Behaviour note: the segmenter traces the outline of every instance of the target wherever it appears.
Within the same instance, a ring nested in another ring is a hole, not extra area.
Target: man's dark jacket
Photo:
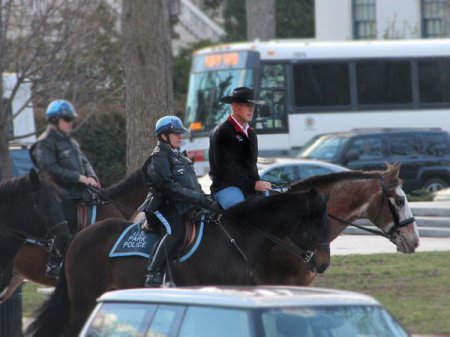
[[[166,202],[172,204],[181,215],[185,215],[191,211],[199,208],[199,204],[202,204],[206,198],[197,179],[191,160],[183,154],[179,152],[175,152],[169,145],[159,142],[150,157],[143,166],[142,170],[145,176],[146,181],[151,188],[146,200],[139,209],[143,210],[147,207],[147,203],[151,200],[153,192],[153,188],[162,194]]]
[[[248,128],[248,137],[232,118],[230,114],[227,120],[215,127],[210,134],[209,162],[210,166],[210,176],[212,180],[211,192],[214,193],[224,188],[232,186],[239,187],[245,196],[254,193],[255,182],[260,180],[257,168],[257,157],[258,151],[257,136],[252,127]]]
[[[92,177],[98,180],[95,171],[87,158],[82,152],[78,143],[74,139],[67,135],[54,129],[49,127],[46,131],[30,149],[30,155],[33,162],[40,170],[47,170],[52,176],[57,184],[61,186],[65,191],[65,197],[71,199],[81,198],[84,185],[79,182],[79,176],[84,175],[88,177]]]

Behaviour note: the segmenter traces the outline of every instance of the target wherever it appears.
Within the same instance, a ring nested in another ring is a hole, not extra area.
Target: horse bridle
[[[57,227],[68,224],[66,220],[60,221],[58,224],[50,225],[45,216],[42,215],[39,211],[36,199],[32,190],[31,195],[32,207],[36,214],[38,219],[45,229],[51,238],[55,236],[54,232]],[[7,228],[8,232],[9,230],[12,236],[18,239],[23,240],[28,239],[26,238],[31,238],[35,240],[45,242],[50,241],[46,238],[44,238],[34,235],[30,234],[20,230],[13,228]]]
[[[396,211],[392,203],[389,198],[388,191],[393,188],[398,186],[398,182],[394,182],[387,186],[385,186],[383,174],[380,177],[380,182],[382,189],[382,201],[379,208],[377,215],[375,219],[374,224],[376,224],[379,217],[381,213],[385,200],[386,200],[394,225],[388,232],[380,228],[380,230],[376,230],[361,226],[345,220],[339,218],[330,214],[328,216],[333,219],[338,221],[344,224],[356,227],[360,229],[386,238],[391,240],[394,233],[398,233],[401,228],[406,226],[414,222],[416,218],[412,217],[408,218],[400,222],[399,216]]]

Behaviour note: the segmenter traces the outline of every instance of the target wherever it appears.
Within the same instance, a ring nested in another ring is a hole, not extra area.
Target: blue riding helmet
[[[161,118],[157,121],[157,122],[155,126],[155,134],[158,136],[162,134],[163,133],[168,133],[185,134],[189,131],[183,126],[181,119],[175,116],[166,116]]]
[[[48,120],[53,117],[60,118],[73,118],[71,119],[78,117],[78,115],[75,110],[72,104],[69,102],[65,100],[53,100],[48,106],[46,112],[46,116],[47,120]]]

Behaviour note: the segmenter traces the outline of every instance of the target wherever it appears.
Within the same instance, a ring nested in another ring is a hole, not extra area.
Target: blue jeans
[[[231,186],[220,190],[212,195],[214,199],[218,202],[223,209],[226,210],[236,204],[240,202],[244,201],[244,196],[242,192],[239,188],[234,186]]]

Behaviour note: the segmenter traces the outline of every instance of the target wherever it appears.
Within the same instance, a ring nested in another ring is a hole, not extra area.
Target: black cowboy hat
[[[233,91],[231,96],[224,96],[219,100],[223,103],[230,104],[235,102],[242,103],[260,104],[264,104],[264,101],[256,100],[254,98],[254,92],[252,88],[246,87],[238,87],[233,90]]]

